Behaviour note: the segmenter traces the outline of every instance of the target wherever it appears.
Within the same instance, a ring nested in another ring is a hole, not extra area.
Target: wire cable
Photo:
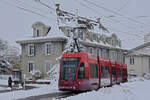
[[[119,12],[127,6],[132,0],[127,0],[125,4],[119,8],[116,12]]]
[[[97,14],[99,14],[103,16],[100,17],[105,18],[111,20],[111,21],[119,23],[119,24],[131,29],[134,29],[134,27],[127,25],[119,21],[120,20],[113,19],[107,16],[102,15],[103,14],[90,7],[83,3],[78,0],[73,0],[75,1],[81,5],[91,10],[92,11],[93,11]]]
[[[48,8],[55,12],[55,9],[42,2],[40,1],[42,0],[34,0],[34,1],[39,3]]]
[[[99,5],[93,2],[88,0],[83,0],[87,3],[93,5],[96,7],[97,7],[106,11],[120,16],[123,17],[123,18],[136,23],[149,27],[150,25],[144,23],[131,18],[127,16],[121,14],[112,10]]]
[[[10,6],[12,6],[21,10],[32,13],[33,14],[43,17],[47,19],[53,19],[50,21],[54,21],[55,19],[51,17],[46,16],[36,12],[29,9],[27,9],[23,7],[18,6],[8,2],[6,0],[4,1],[0,0],[1,3],[6,4]]]
[[[101,13],[97,11],[91,7],[90,7],[83,3],[78,0],[73,0],[75,1],[81,5],[91,10],[92,11],[94,11],[97,15],[97,13],[100,14],[101,14]],[[113,28],[108,27],[108,29],[112,30],[117,32],[124,33],[127,35],[127,34],[131,36],[131,35],[137,37],[141,37],[141,36],[136,34],[127,32],[119,31]],[[128,28],[133,29],[135,28],[132,28],[129,26],[120,22],[117,20],[110,19],[108,16],[103,16],[103,17],[118,23]]]
[[[26,2],[25,2],[22,0],[11,0],[9,1],[14,1],[15,3],[19,3],[25,5],[29,7],[40,11],[45,13],[45,14],[49,13],[49,12],[42,10],[39,8],[31,5]]]

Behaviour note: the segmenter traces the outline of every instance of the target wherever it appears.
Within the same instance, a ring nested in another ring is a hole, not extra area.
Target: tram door
[[[114,67],[112,67],[112,84],[116,84],[116,68]]]
[[[108,66],[101,66],[101,87],[105,86],[109,86],[111,84],[110,77],[110,71]]]

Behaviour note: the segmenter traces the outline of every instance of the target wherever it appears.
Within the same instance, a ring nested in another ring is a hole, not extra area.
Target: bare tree
[[[1,39],[0,40],[0,59],[6,60],[14,66],[18,65],[20,63],[20,59],[19,55],[20,53],[19,52],[19,48],[18,48],[7,43],[8,42]]]
[[[8,48],[8,46],[7,42],[3,40],[0,38],[0,56],[2,56],[4,51]]]

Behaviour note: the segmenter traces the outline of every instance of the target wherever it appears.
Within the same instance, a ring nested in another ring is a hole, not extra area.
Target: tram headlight
[[[74,86],[71,88],[76,89],[76,87]]]

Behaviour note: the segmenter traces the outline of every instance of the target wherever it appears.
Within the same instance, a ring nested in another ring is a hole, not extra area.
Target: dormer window
[[[37,37],[42,36],[43,30],[42,28],[36,28],[36,35]]]

